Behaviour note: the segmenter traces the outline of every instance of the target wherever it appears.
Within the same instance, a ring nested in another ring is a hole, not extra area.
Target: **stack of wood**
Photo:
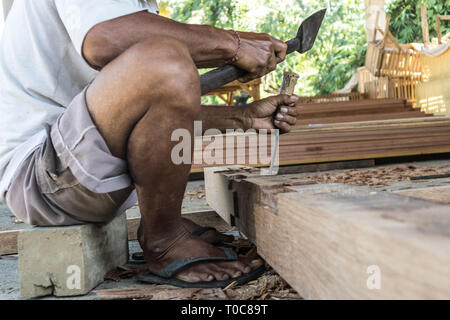
[[[363,100],[367,98],[365,94],[358,92],[350,92],[346,93],[336,93],[326,94],[315,96],[299,96],[299,102],[302,103],[320,103],[333,102],[348,101]]]
[[[281,136],[280,140],[279,159],[280,165],[287,165],[365,159],[383,158],[427,154],[445,153],[450,152],[450,118],[438,117],[425,117],[420,118],[327,124],[312,126],[297,126],[291,133]],[[202,137],[196,138],[195,159],[201,159],[198,163],[193,165],[193,172],[202,171],[204,167],[239,164],[262,166],[269,164],[271,147],[270,138],[267,138],[268,146],[266,154],[258,148],[250,148],[248,142],[252,139],[257,139],[256,134],[249,133],[244,136],[238,134],[226,136]],[[241,139],[247,139],[246,143],[237,147],[237,136]],[[237,161],[237,154],[245,154],[244,161]],[[218,145],[212,146],[213,141],[222,141]]]
[[[298,120],[299,125],[339,123],[366,121],[424,117],[428,115],[418,110],[413,108],[412,104],[405,99],[367,99],[365,100],[354,100],[342,102],[315,103],[305,104],[299,107],[301,114]]]

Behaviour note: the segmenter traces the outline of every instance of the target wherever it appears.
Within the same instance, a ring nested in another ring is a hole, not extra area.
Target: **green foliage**
[[[364,6],[362,0],[270,0],[167,0],[166,4],[169,9],[168,15],[175,20],[183,22],[208,24],[223,28],[231,28],[244,31],[263,32],[283,40],[287,40],[293,37],[296,33],[301,21],[317,10],[328,6],[327,13],[315,45],[311,51],[304,55],[294,54],[290,55],[284,63],[280,64],[277,70],[264,78],[264,88],[266,92],[276,92],[276,88],[280,88],[283,71],[297,71],[301,76],[296,94],[311,95],[326,93],[342,88],[355,72],[357,67],[361,66],[364,62],[365,50]]]
[[[387,13],[391,14],[390,29],[392,33],[401,43],[422,42],[423,40],[421,21],[421,5],[424,4],[427,6],[427,17],[429,28],[430,39],[433,37],[437,37],[436,28],[436,15],[450,15],[450,0],[425,0],[421,1],[413,0],[392,0],[387,6]],[[450,22],[446,21],[441,21],[441,29],[443,36],[450,31]]]

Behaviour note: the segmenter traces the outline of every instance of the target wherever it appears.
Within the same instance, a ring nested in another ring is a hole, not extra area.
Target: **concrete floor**
[[[0,256],[0,300],[15,300],[20,299],[20,295],[18,273],[18,255]],[[23,223],[18,224],[15,217],[5,205],[0,204],[0,231],[15,230],[31,227]],[[211,210],[204,199],[193,198],[195,199],[187,199],[183,201],[183,212],[204,211]],[[119,282],[106,281],[99,285],[96,289],[114,289],[138,287],[143,286],[131,279],[123,279]],[[69,300],[95,300],[99,298],[92,293],[88,295],[79,297],[64,298],[46,297],[40,299],[45,300],[54,300],[58,299]],[[195,181],[189,182],[186,191],[200,190],[204,189],[204,181]],[[129,249],[130,255],[141,250],[137,241],[129,241]],[[127,212],[127,217],[135,217],[139,216],[139,211],[134,208]]]

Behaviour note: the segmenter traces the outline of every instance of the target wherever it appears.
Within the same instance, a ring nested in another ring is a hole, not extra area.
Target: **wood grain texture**
[[[292,285],[306,298],[333,299],[448,299],[450,295],[450,233],[450,206],[383,192],[373,192],[359,188],[340,185],[319,185],[295,188],[297,192],[279,195],[277,216],[256,211],[257,235],[256,242],[263,252],[267,252],[270,257],[274,251],[279,256],[271,257],[269,262]],[[368,290],[367,281],[370,276],[367,272],[368,266],[379,266],[382,287],[378,290]],[[262,239],[271,239],[267,243]]]
[[[423,41],[425,45],[426,46],[428,46],[430,44],[429,35],[429,30],[427,14],[427,7],[424,5],[422,5],[421,8],[421,19],[422,29]]]
[[[239,229],[257,245],[259,254],[304,298],[312,299],[450,299],[450,205],[387,192],[375,191],[365,187],[355,187],[337,184],[323,185],[311,185],[311,181],[306,181],[295,175],[268,177],[257,177],[256,172],[245,179],[233,180],[230,192],[236,193],[236,210],[234,220]],[[381,273],[381,289],[369,290],[366,284],[370,276],[367,271],[370,266],[377,266]]]
[[[280,143],[279,156],[281,165],[315,163],[352,160],[371,159],[426,154],[445,153],[450,151],[450,118],[440,117],[422,117],[421,118],[326,124],[315,126],[297,126],[291,133],[280,136]],[[216,148],[223,153],[218,159],[219,163],[208,153],[203,152],[213,143],[200,137],[196,138],[195,158],[202,161],[193,164],[193,171],[200,170],[206,167],[213,167],[226,164],[233,165],[263,166],[268,164],[269,154],[264,160],[260,157],[258,148],[249,148],[249,141],[256,138],[256,133],[248,133],[223,136],[223,135],[213,137],[222,139],[223,144]],[[244,154],[244,161],[238,161],[236,156],[239,152]],[[233,161],[227,161],[227,154],[231,150],[234,155],[231,159]],[[238,145],[237,138],[246,139],[246,143]],[[271,149],[270,138],[267,137],[268,151]]]
[[[441,186],[437,187],[433,187],[416,189],[412,189],[395,191],[394,193],[401,194],[407,196],[423,199],[431,200],[450,204],[450,186]]]

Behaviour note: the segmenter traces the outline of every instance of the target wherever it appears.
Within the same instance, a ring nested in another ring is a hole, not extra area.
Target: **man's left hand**
[[[242,108],[245,108],[244,112],[248,128],[252,128],[258,130],[265,129],[269,130],[274,129],[280,129],[281,133],[288,133],[291,129],[296,124],[299,113],[296,107],[296,102],[299,100],[297,96],[279,95],[277,96],[273,96],[262,100],[256,101]]]

